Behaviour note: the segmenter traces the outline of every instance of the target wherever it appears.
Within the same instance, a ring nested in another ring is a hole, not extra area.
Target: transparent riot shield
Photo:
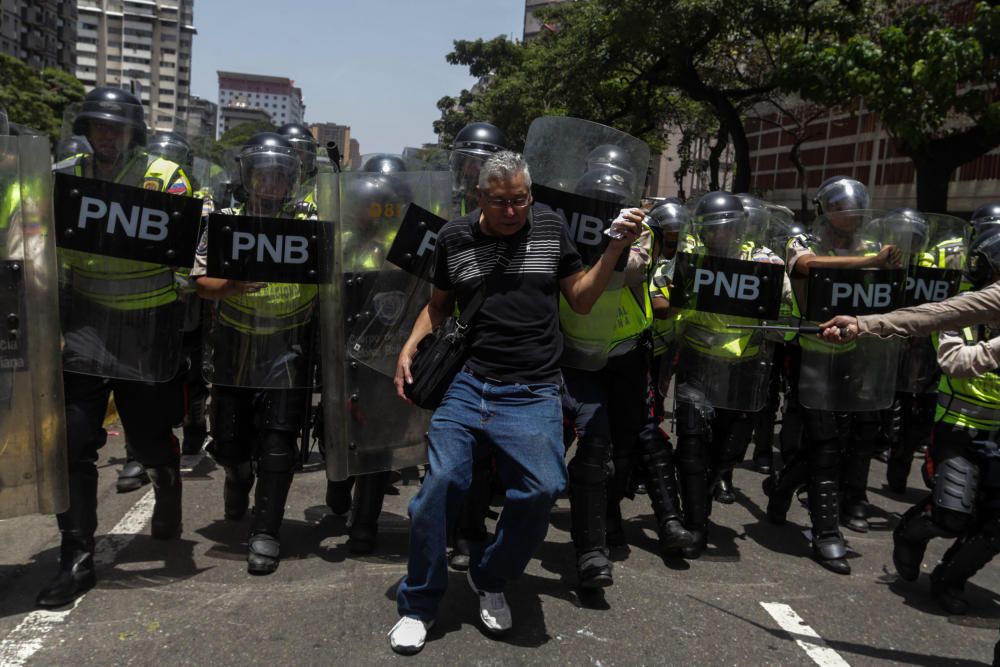
[[[139,381],[162,382],[174,378],[181,364],[182,329],[185,312],[175,268],[189,268],[197,238],[202,204],[173,179],[177,166],[164,160],[156,160],[143,149],[145,130],[141,108],[121,103],[84,103],[63,133],[87,137],[94,153],[71,156],[55,166],[55,218],[60,267],[60,318],[63,334],[63,369],[68,372]]]
[[[838,314],[859,315],[888,312],[903,306],[907,276],[911,267],[910,247],[912,239],[907,234],[896,234],[891,226],[886,225],[886,212],[872,210],[839,211],[819,218],[813,223],[809,249],[817,255],[843,258],[845,266],[834,268],[812,266],[807,279],[796,279],[801,297],[799,303],[806,323],[818,324]],[[862,337],[845,344],[828,343],[815,336],[799,336],[802,353],[799,382],[799,400],[805,408],[837,412],[862,412],[889,408],[894,397],[901,344],[899,340]]]
[[[230,207],[231,202],[232,178],[222,166],[204,158],[196,157],[193,162],[190,176],[196,195],[203,200],[203,215],[207,215],[215,211]]]
[[[682,228],[671,288],[671,306],[679,310],[680,343],[677,398],[699,406],[752,412],[761,410],[766,405],[773,354],[773,335],[752,327],[767,323],[781,323],[791,313],[791,290],[781,258],[764,244],[769,237],[769,214],[760,206],[753,215],[743,210],[700,216]]]
[[[337,480],[353,475],[418,465],[426,461],[425,435],[431,413],[405,403],[397,396],[393,382],[396,360],[418,313],[426,304],[430,293],[429,270],[438,224],[449,217],[450,178],[447,172],[423,171],[387,174],[356,172],[320,176],[316,184],[320,217],[336,220],[338,250],[321,287],[321,303],[337,305],[322,308],[322,364],[324,429],[328,478]],[[394,252],[405,258],[388,261]],[[400,226],[405,220],[411,221],[407,230]]]
[[[302,389],[312,387],[318,331],[319,289],[314,280],[308,282],[306,263],[320,255],[322,226],[314,220],[266,218],[238,215],[213,215],[209,219],[205,237],[208,276],[239,281],[253,286],[245,293],[210,302],[210,316],[204,332],[203,377],[213,385],[266,389]],[[297,267],[302,267],[301,277],[296,277]]]
[[[888,213],[882,223],[887,227],[893,227],[892,233],[909,235],[911,247],[910,265],[906,281],[904,306],[918,305],[929,302],[937,302],[959,294],[969,246],[969,225],[961,218],[940,214],[926,214],[908,209]],[[935,393],[940,371],[935,350],[930,336],[902,340],[897,382],[897,391],[912,393]]]
[[[585,266],[592,266],[607,246],[608,238],[603,232],[624,207],[639,206],[649,164],[649,148],[644,142],[618,130],[578,118],[545,116],[535,119],[530,125],[523,153],[532,177],[532,191],[535,201],[549,206],[563,214]],[[583,370],[598,370],[606,365],[616,320],[644,317],[641,294],[627,294],[630,288],[624,284],[624,271],[615,271],[603,295],[588,315],[577,314],[560,296],[560,319],[564,340],[562,365]]]
[[[48,138],[0,136],[0,317],[0,429],[0,519],[35,513],[55,514],[68,508],[65,412],[60,367],[57,266],[53,226],[51,165]]]

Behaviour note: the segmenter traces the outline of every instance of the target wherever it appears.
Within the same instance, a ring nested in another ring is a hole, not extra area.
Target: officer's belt
[[[261,330],[263,333],[296,328],[304,325],[311,320],[313,308],[311,302],[291,313],[277,317],[264,316],[254,311],[249,312],[241,309],[225,300],[219,304],[218,318],[237,328],[243,328],[248,331]]]
[[[165,269],[149,276],[130,278],[90,277],[82,274],[78,271],[74,271],[72,283],[74,290],[90,296],[119,296],[152,293],[172,286],[175,280],[172,271]]]

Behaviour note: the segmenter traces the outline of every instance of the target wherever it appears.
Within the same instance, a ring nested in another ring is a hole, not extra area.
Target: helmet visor
[[[299,159],[291,150],[268,146],[261,149],[239,157],[242,184],[249,195],[268,200],[286,200],[292,197],[298,186],[300,175]]]

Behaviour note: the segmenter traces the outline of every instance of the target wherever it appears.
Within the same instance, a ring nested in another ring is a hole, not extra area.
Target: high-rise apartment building
[[[219,96],[218,101],[219,107],[258,109],[268,114],[272,123],[278,126],[288,123],[303,123],[305,108],[301,89],[294,86],[294,81],[284,77],[218,71]]]
[[[88,89],[98,86],[134,88],[146,108],[147,123],[152,129],[185,131],[190,93],[192,37],[197,33],[193,23],[193,0],[79,0],[76,75]]]
[[[35,69],[51,67],[73,73],[75,66],[77,9],[77,0],[0,0],[0,52],[16,57]]]

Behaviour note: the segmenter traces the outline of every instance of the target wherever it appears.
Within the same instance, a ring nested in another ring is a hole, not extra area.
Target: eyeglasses
[[[527,207],[529,205],[530,199],[527,195],[513,199],[491,198],[486,199],[487,204],[492,208],[507,210],[507,208],[520,209]]]

